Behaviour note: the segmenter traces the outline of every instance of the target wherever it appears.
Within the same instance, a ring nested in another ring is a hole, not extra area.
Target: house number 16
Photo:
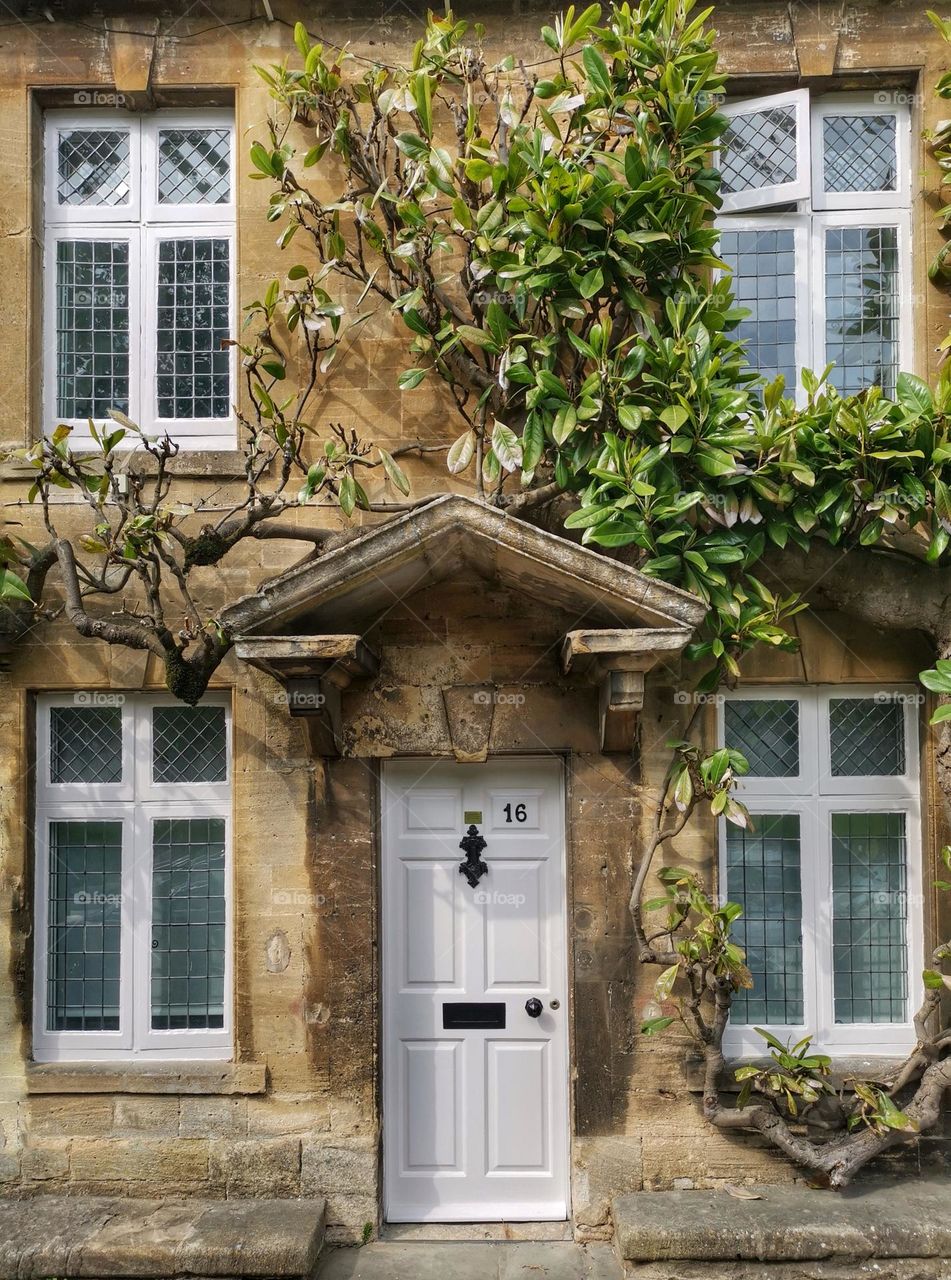
[[[514,807],[514,820],[513,817],[513,807],[511,803],[503,805],[506,823],[512,823],[514,821],[518,823],[524,823],[527,819],[527,812],[525,803],[517,803]]]

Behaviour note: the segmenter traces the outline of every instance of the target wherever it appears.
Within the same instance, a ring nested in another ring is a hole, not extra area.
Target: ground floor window
[[[230,824],[230,712],[225,698],[210,695],[198,707],[187,707],[170,699],[87,692],[44,696],[37,703],[36,802],[36,940],[34,958],[34,1056],[39,1060],[90,1060],[115,1057],[227,1057],[230,1050]]]
[[[923,943],[917,730],[919,696],[914,690],[817,686],[743,688],[724,699],[720,719],[721,742],[744,753],[751,769],[740,790],[754,821],[750,831],[723,822],[720,833],[720,894],[744,907],[736,926],[737,939],[746,951],[754,986],[736,995],[726,1047],[737,1053],[763,1052],[764,1045],[754,1028],[762,1025],[783,1038],[813,1033],[818,1048],[847,1055],[899,1052],[914,1043],[913,1014],[919,998]]]

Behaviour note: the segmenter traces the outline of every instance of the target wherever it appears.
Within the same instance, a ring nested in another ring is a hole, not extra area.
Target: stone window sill
[[[59,1063],[28,1063],[26,1072],[27,1092],[31,1094],[109,1094],[120,1093],[143,1094],[243,1095],[264,1094],[267,1090],[267,1070],[265,1064],[235,1063],[176,1063],[167,1064]]]
[[[905,1061],[907,1057],[837,1057],[833,1058],[828,1081],[838,1090],[846,1080],[855,1078],[877,1082],[883,1081]],[[733,1077],[733,1071],[740,1066],[751,1065],[762,1067],[774,1065],[769,1057],[727,1057],[725,1064],[724,1076],[721,1086],[721,1093],[739,1092],[741,1086]],[[684,1058],[684,1071],[688,1092],[702,1093],[704,1085],[703,1059],[690,1055]]]
[[[205,478],[238,479],[245,477],[245,454],[239,449],[182,451],[167,463],[167,473],[181,478]],[[5,462],[0,470],[0,478],[10,480],[35,476],[35,469],[26,462],[16,459],[10,459]],[[154,464],[148,456],[138,452],[136,456],[139,468],[148,475],[154,469]],[[117,469],[121,471],[122,454],[118,458]]]

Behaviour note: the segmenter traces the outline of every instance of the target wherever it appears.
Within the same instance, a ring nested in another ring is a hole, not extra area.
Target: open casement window
[[[720,255],[730,268],[737,305],[750,312],[735,332],[747,345],[749,364],[769,380],[782,373],[788,391],[802,394],[799,381],[803,366],[818,372],[831,362],[830,382],[844,395],[878,384],[892,396],[900,369],[911,364],[911,309],[901,305],[910,277],[910,119],[905,105],[882,105],[851,93],[811,101],[807,89],[728,105],[722,110],[731,120],[718,157],[723,183],[723,206],[719,217]]]
[[[805,89],[724,105],[720,112],[731,121],[723,136],[718,161],[721,176],[722,212],[785,204],[807,197],[810,191],[809,94]]]
[[[725,698],[720,711],[720,742],[743,753],[751,766],[738,791],[752,816],[752,830],[720,823],[720,896],[744,907],[734,927],[736,940],[745,950],[754,985],[735,994],[725,1045],[730,1054],[764,1056],[766,1044],[753,1028],[761,1025],[784,1040],[813,1034],[815,1048],[842,1056],[899,1054],[915,1044],[913,1016],[920,1001],[923,940],[916,693],[911,689],[801,686],[739,689]]]
[[[107,694],[42,696],[37,706],[35,933],[33,1050],[36,1061],[229,1058],[231,1034],[230,710],[224,698],[211,694],[194,708],[169,699]]]
[[[44,289],[44,422],[47,433],[61,422],[73,426],[73,446],[90,440],[88,421],[107,426],[110,408],[126,413],[150,435],[169,435],[185,448],[226,448],[235,445],[233,349],[220,345],[233,334],[235,283],[235,140],[232,114],[224,111],[162,111],[139,117],[116,111],[50,112],[46,118]]]

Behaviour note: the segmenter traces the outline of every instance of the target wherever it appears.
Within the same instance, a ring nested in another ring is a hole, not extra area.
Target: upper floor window
[[[134,419],[148,435],[168,434],[186,448],[226,447],[235,441],[233,351],[221,343],[232,336],[234,309],[235,168],[233,115],[220,111],[161,111],[141,118],[114,111],[76,112],[49,112],[46,121],[44,309],[46,359],[44,421],[47,432],[60,422],[74,426],[73,446],[89,439],[89,418],[100,425],[114,408]]]
[[[720,894],[744,907],[734,929],[753,977],[753,988],[736,993],[726,1040],[730,1051],[763,1055],[766,1046],[753,1028],[763,1025],[784,1039],[813,1035],[817,1049],[848,1054],[902,1053],[914,1044],[913,1014],[921,995],[923,901],[921,887],[916,710],[919,696],[912,690],[802,686],[786,688],[741,688],[723,700],[720,741],[744,754],[751,767],[739,790],[753,821],[750,831],[723,822],[720,834]]]
[[[845,395],[875,384],[893,396],[899,371],[911,364],[910,309],[907,304],[910,275],[910,117],[905,104],[850,94],[813,100],[806,89],[728,104],[723,110],[730,119],[719,157],[722,186],[720,257],[730,265],[737,304],[751,312],[738,328],[752,366],[770,380],[782,373],[789,394],[799,387],[799,371],[805,366],[818,372],[834,362],[829,381]]]
[[[230,715],[225,699],[212,694],[192,708],[165,697],[79,694],[43,696],[37,706],[36,830],[36,923],[33,1050],[36,1060],[91,1060],[115,1058],[228,1058],[231,1044]]]

